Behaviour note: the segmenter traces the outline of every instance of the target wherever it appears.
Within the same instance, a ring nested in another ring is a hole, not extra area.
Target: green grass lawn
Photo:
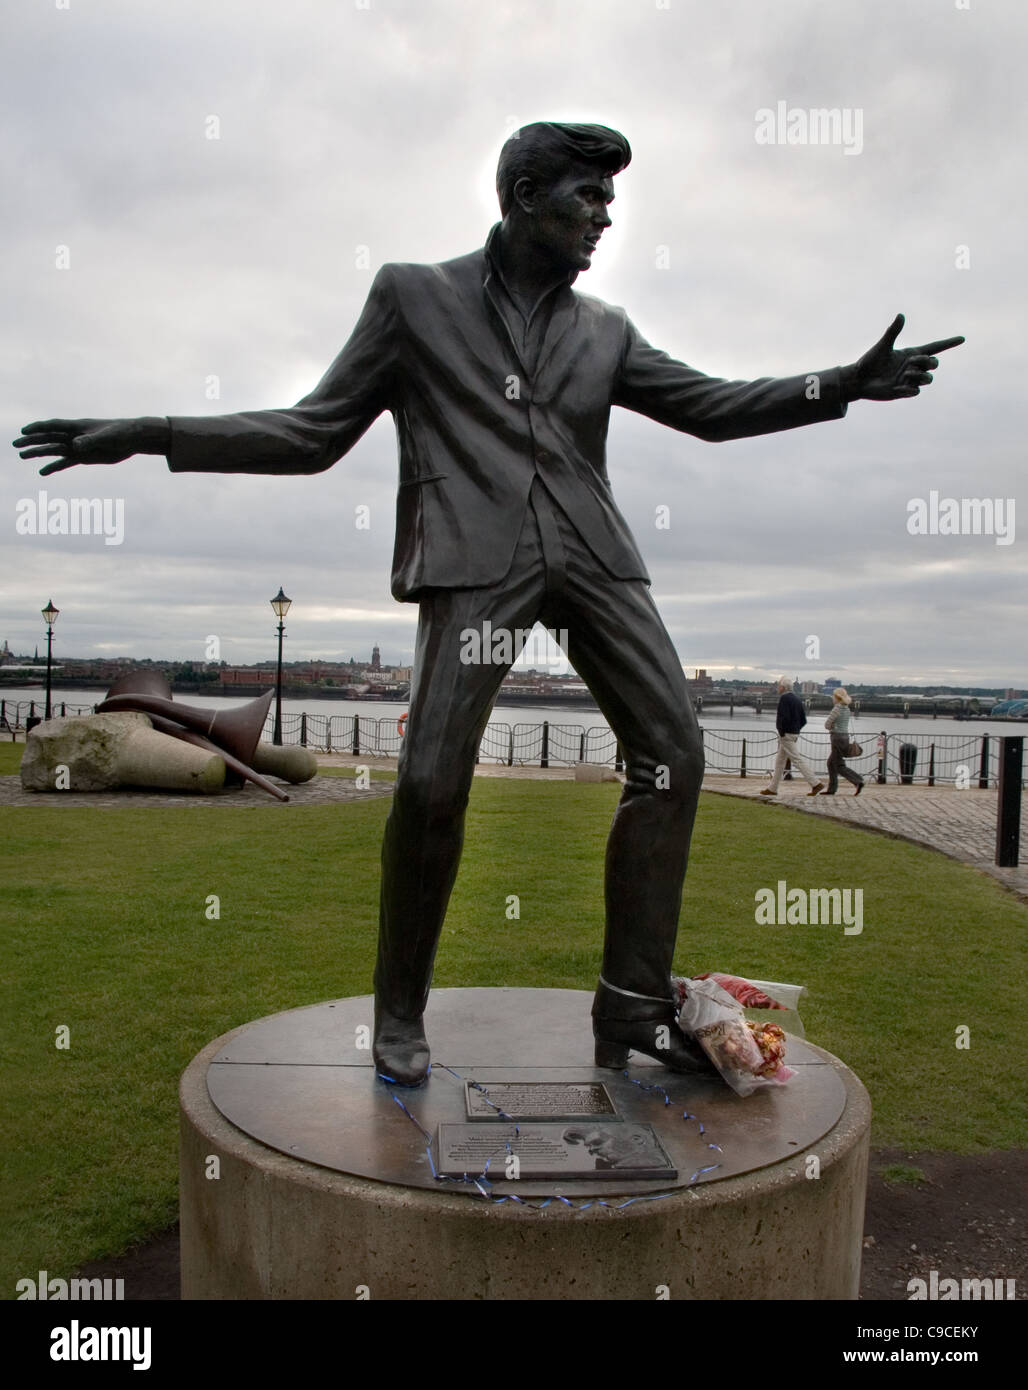
[[[332,997],[369,992],[377,923],[378,853],[388,800],[322,807],[196,807],[99,811],[46,805],[0,812],[4,848],[5,1220],[0,1238],[0,1290],[43,1267],[56,1276],[168,1225],[176,1216],[177,1077],[210,1039],[255,1017]],[[968,1152],[1023,1144],[1021,971],[1028,910],[985,877],[926,850],[806,816],[779,814],[730,797],[704,796],[698,818],[676,962],[682,974],[717,969],[808,985],[802,1012],[808,1037],[851,1064],[871,1091],[877,1144]],[[609,785],[479,779],[473,788],[466,852],[438,956],[436,985],[595,987],[601,941],[603,847],[618,789]],[[753,895],[783,878],[791,886],[863,888],[864,931],[847,937],[840,926],[757,926]],[[21,748],[0,743],[0,774],[15,771]],[[955,1048],[957,1026],[970,1027],[970,1048]],[[510,894],[520,898],[520,920],[505,916]],[[70,1031],[70,1048],[54,1045],[61,1025]]]

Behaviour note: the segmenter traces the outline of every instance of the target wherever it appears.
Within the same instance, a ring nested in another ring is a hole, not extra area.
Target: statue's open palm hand
[[[57,459],[39,470],[45,476],[81,464],[114,464],[122,461],[139,450],[137,421],[128,419],[55,419],[27,424],[14,444],[24,459],[57,455]]]

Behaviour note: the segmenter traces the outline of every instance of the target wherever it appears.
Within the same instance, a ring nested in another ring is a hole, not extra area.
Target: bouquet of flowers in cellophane
[[[743,1007],[759,1009],[783,1009],[788,1007],[771,996],[756,982],[721,974],[710,974],[691,979],[671,977],[679,1011],[678,1022],[683,1031],[695,1037],[729,1086],[743,1097],[759,1089],[783,1084],[796,1074],[785,1064],[785,1032],[774,1022],[746,1020]],[[796,999],[803,987],[780,986],[780,992],[792,991]]]

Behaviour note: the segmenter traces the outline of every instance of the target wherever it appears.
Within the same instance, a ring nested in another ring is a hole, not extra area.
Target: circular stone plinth
[[[377,1079],[366,1044],[372,1018],[371,997],[340,1000],[261,1019],[213,1042],[192,1061],[182,1080],[181,1204],[183,1298],[356,1298],[365,1289],[372,1298],[654,1298],[662,1285],[672,1298],[856,1298],[858,1288],[870,1107],[862,1084],[837,1058],[790,1037],[787,1058],[798,1074],[788,1085],[740,1099],[718,1081],[678,1076],[634,1052],[626,1075],[592,1066],[589,994],[576,991],[481,989],[433,991],[426,1021],[434,1068],[426,1086],[412,1090],[391,1087]],[[487,1187],[435,1180],[429,1143],[440,1123],[465,1120],[465,1080],[485,1086],[502,1080],[603,1081],[623,1120],[651,1124],[679,1174],[675,1180],[579,1179],[575,1181],[502,1181],[502,1157],[490,1172]]]

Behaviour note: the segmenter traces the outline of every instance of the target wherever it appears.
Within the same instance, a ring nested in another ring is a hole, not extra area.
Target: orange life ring
[[[408,712],[404,712],[399,718],[397,722],[397,731],[400,736],[403,737],[405,733],[405,723],[408,717]]]

